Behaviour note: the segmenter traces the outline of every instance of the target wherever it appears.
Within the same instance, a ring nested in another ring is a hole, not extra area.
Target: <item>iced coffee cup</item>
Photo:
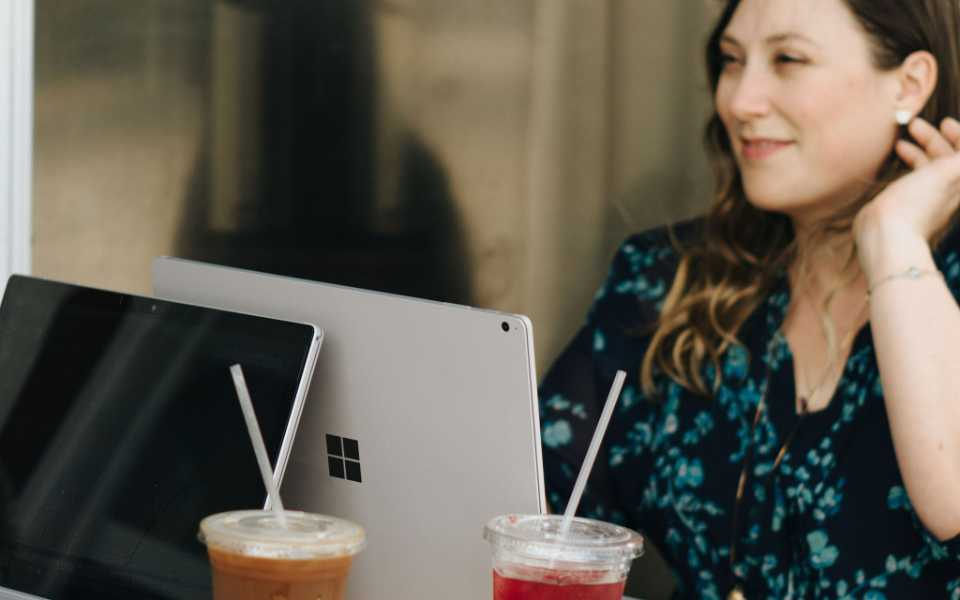
[[[285,511],[286,527],[282,526],[274,511],[245,510],[215,514],[204,519],[200,525],[200,538],[207,546],[212,572],[214,600],[340,600],[344,597],[352,558],[365,547],[365,532],[359,525],[343,519],[294,511]]]
[[[626,578],[633,560],[642,554],[642,538],[636,532],[613,524],[582,518],[573,518],[566,533],[562,531],[564,517],[559,515],[506,515],[492,519],[484,528],[484,538],[491,543],[493,554],[493,600],[621,600]]]

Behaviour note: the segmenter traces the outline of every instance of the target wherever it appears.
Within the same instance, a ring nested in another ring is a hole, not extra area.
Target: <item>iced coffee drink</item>
[[[200,525],[201,540],[207,545],[212,571],[214,600],[343,600],[352,559],[365,546],[365,533],[360,526],[348,521],[326,516],[286,510],[286,527],[282,526],[274,512],[256,510],[221,513],[205,518]]]

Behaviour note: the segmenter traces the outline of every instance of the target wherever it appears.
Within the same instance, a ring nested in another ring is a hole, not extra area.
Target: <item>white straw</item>
[[[261,476],[271,502],[271,507],[282,527],[287,529],[287,522],[280,496],[277,488],[273,480],[273,475],[263,438],[253,409],[252,402],[240,364],[233,364],[230,369],[234,384],[254,450],[260,470]]]
[[[620,395],[626,375],[624,371],[618,369],[586,455],[582,464],[570,498],[567,505],[560,531],[560,536],[565,536],[568,532],[585,488],[588,479],[613,412],[615,406]]]

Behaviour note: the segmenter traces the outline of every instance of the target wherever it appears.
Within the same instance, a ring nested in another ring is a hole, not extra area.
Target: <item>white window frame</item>
[[[32,207],[33,76],[34,22],[34,0],[1,0],[0,5],[0,293],[4,289],[9,275],[13,273],[31,273]]]

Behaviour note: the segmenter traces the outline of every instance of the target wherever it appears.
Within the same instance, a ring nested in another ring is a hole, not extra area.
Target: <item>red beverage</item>
[[[521,515],[509,514],[492,519],[484,529],[484,537],[491,543],[493,551],[493,600],[621,600],[631,562],[642,553],[642,537],[635,532],[617,525],[578,517],[566,522],[562,515]]]
[[[549,576],[541,577],[541,581],[532,581],[508,578],[501,575],[494,570],[494,587],[493,600],[621,600],[625,585],[624,581],[605,583],[591,583],[583,579],[590,579],[589,575],[572,580],[568,573],[562,577],[554,576],[555,581],[551,581]]]

